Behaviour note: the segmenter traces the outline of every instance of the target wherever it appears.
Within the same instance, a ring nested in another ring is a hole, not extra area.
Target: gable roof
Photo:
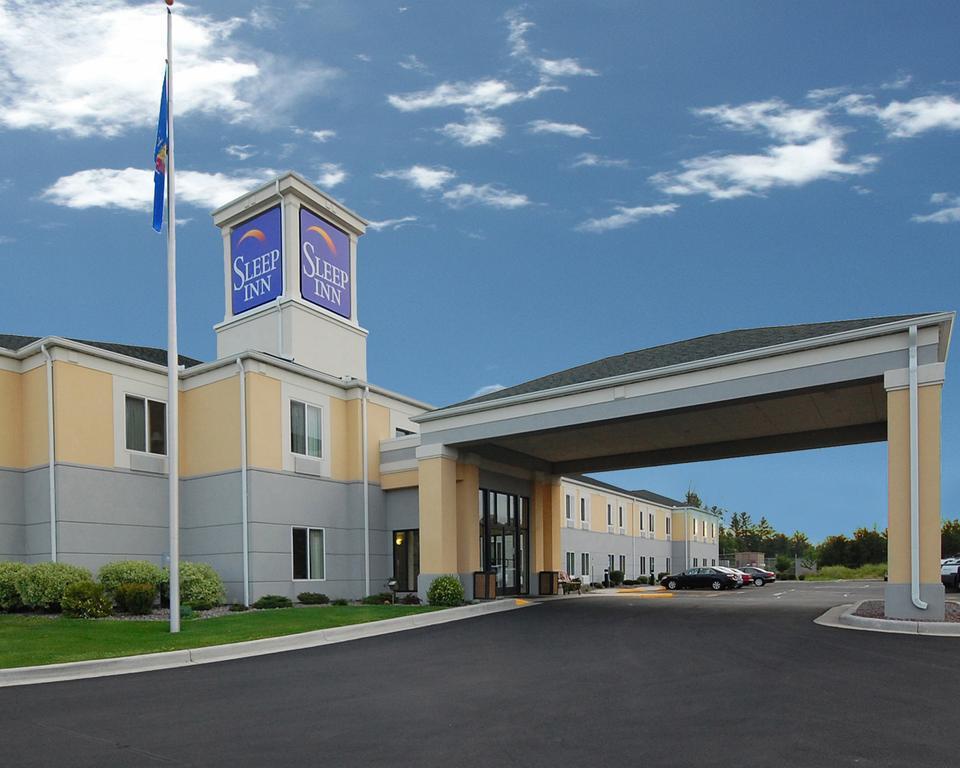
[[[69,340],[118,354],[163,366],[167,366],[167,353],[165,349],[144,346],[120,344],[111,342],[94,341],[75,339]],[[45,337],[0,334],[0,347],[13,351],[17,351]],[[202,364],[202,361],[182,355],[178,355],[179,363],[187,368]]]
[[[597,479],[587,475],[577,474],[563,475],[566,479],[627,496],[643,499],[662,506],[673,507],[686,507],[686,502],[674,499],[646,490],[629,490]]]
[[[757,350],[782,344],[926,316],[934,313],[920,313],[828,322],[743,329],[712,334],[611,356],[544,376],[455,404],[459,405],[492,401],[512,396],[532,393],[624,375],[646,371],[753,350]]]

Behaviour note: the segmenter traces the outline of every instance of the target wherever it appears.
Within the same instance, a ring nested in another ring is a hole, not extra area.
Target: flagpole
[[[179,550],[179,491],[178,440],[179,436],[178,399],[179,360],[177,338],[176,291],[176,239],[174,161],[174,122],[172,28],[172,11],[167,7],[167,110],[168,132],[167,175],[167,204],[168,210],[167,233],[167,325],[168,338],[167,349],[168,387],[167,423],[168,443],[168,479],[170,576],[169,581],[170,633],[178,633],[180,629]]]

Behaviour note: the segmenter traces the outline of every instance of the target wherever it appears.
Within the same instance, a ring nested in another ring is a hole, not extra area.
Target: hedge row
[[[85,616],[110,615],[114,601],[121,611],[137,613],[150,613],[159,593],[165,596],[169,588],[169,570],[146,561],[121,561],[104,565],[99,572],[99,581],[95,582],[90,571],[85,568],[61,562],[47,562],[28,565],[21,562],[0,562],[0,611],[34,610],[48,612],[64,611],[70,615]],[[198,610],[208,609],[223,602],[226,593],[219,575],[208,563],[180,562],[180,592],[182,605]]]

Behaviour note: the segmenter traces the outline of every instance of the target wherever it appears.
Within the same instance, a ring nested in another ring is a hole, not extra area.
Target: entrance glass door
[[[525,594],[529,591],[528,578],[529,524],[529,500],[525,497],[487,490],[480,491],[481,536],[481,559],[484,570],[496,572],[497,595]]]

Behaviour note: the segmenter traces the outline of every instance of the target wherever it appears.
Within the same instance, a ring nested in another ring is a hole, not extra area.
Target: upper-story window
[[[162,455],[166,455],[166,403],[135,396],[127,395],[125,399],[125,419],[126,449]]]
[[[613,518],[612,505],[608,503],[607,506],[607,525],[612,527],[613,523]]]
[[[655,515],[652,511],[648,515],[649,530],[652,534],[655,530]]]
[[[581,524],[587,524],[586,498],[581,497],[580,502],[580,518]]]
[[[667,515],[665,518],[665,535],[671,535],[671,516]]]
[[[573,500],[571,495],[567,494],[565,497],[565,518],[568,520],[572,520],[572,514]]]
[[[317,458],[322,458],[322,408],[291,399],[290,409],[291,453]]]
[[[619,513],[618,521],[618,525],[620,528],[624,528],[624,510],[622,506],[619,506],[618,515]]]

